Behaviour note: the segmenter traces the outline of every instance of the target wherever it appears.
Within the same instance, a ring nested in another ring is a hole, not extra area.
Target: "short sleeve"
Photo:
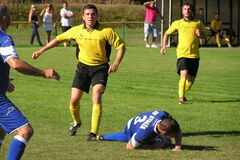
[[[116,47],[114,48],[118,49],[124,46],[125,44],[125,42],[120,38],[118,34],[111,29],[109,27],[109,31],[107,33],[107,40],[111,46]]]
[[[10,36],[6,35],[7,36],[2,37],[2,39],[0,43],[0,54],[4,62],[6,62],[9,58],[14,57],[18,57],[17,51],[16,50],[15,45],[12,38]]]
[[[178,22],[176,21],[172,23],[172,24],[166,32],[167,35],[168,33],[168,35],[173,33],[177,30],[178,26],[177,28],[178,24]]]
[[[73,28],[70,29],[65,32],[64,32],[56,37],[56,41],[57,40],[60,42],[71,41],[69,40],[73,39],[74,35],[76,35],[75,29]]]

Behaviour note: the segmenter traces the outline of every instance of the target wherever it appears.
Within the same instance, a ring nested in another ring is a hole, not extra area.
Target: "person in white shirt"
[[[68,9],[68,2],[63,2],[63,7],[60,11],[61,19],[62,32],[66,32],[68,30],[72,27],[72,20],[73,12],[69,10]],[[68,47],[66,46],[70,45],[70,42],[64,42],[64,47]]]

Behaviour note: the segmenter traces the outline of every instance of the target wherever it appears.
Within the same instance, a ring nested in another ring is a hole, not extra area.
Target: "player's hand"
[[[39,50],[37,51],[32,54],[32,58],[36,60],[43,52]]]
[[[160,51],[161,54],[165,55],[167,48],[166,47],[162,47]]]
[[[201,35],[201,31],[198,29],[196,29],[195,32],[198,37],[202,36]]]
[[[60,75],[53,69],[47,69],[49,70],[44,70],[44,72],[43,77],[46,78],[52,78],[58,80],[60,80]]]
[[[15,86],[9,81],[8,85],[7,92],[13,92],[15,88]]]
[[[174,146],[176,147],[171,150],[173,151],[182,151],[181,146]]]
[[[118,68],[118,67],[119,66],[114,64],[110,66],[108,71],[108,75],[109,74],[113,72],[116,72]]]

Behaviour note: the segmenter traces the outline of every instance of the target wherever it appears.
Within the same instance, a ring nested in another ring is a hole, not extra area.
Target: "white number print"
[[[147,116],[145,115],[142,117],[137,116],[134,121],[134,125],[135,125],[139,122],[142,122],[146,120],[147,118]]]

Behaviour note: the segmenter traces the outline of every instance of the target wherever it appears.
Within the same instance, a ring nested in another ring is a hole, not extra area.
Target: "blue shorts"
[[[28,120],[27,120],[17,107],[4,95],[1,95],[0,98],[0,127],[4,129],[9,135],[18,129],[23,127],[24,126],[29,124]]]

